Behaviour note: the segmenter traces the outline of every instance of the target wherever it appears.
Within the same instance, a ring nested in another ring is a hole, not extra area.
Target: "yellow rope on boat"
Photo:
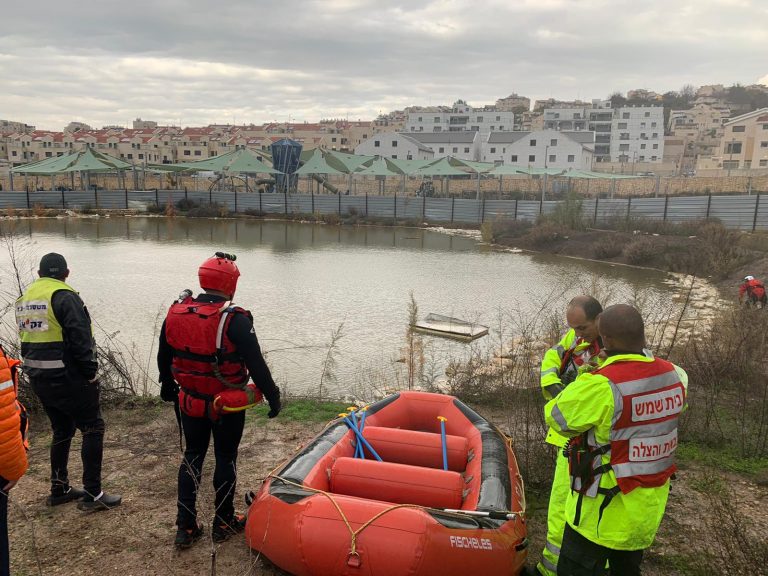
[[[351,540],[349,558],[354,557],[359,559],[359,554],[356,550],[357,539],[360,533],[378,519],[388,513],[398,509],[409,508],[427,511],[432,509],[421,505],[413,504],[400,504],[394,505],[381,511],[365,522],[356,530],[354,530],[340,506],[333,497],[331,493],[299,483],[293,481],[271,473],[268,477],[274,478],[288,484],[314,493],[321,494],[329,499],[339,514],[350,534]],[[439,509],[433,509],[445,514],[466,519],[467,516],[457,512],[450,512]],[[501,512],[505,514],[515,514],[522,517],[526,512]]]

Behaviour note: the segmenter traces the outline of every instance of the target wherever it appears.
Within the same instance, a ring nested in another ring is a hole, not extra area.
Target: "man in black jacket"
[[[216,462],[213,481],[215,492],[215,513],[211,535],[215,542],[221,542],[244,529],[245,517],[235,514],[233,502],[236,485],[236,461],[245,421],[245,409],[266,398],[270,407],[269,418],[276,417],[281,408],[280,392],[262,355],[249,312],[231,304],[239,275],[234,256],[218,252],[199,267],[198,274],[203,293],[193,299],[188,290],[171,307],[161,330],[157,358],[161,384],[161,398],[166,401],[179,402],[179,416],[186,443],[183,460],[179,470],[176,548],[187,548],[202,536],[203,530],[197,518],[196,495],[201,481],[203,464],[212,435]]]
[[[37,278],[16,302],[16,314],[21,340],[23,367],[51,422],[53,437],[50,451],[51,463],[51,493],[47,500],[47,505],[54,506],[79,499],[78,508],[85,511],[107,510],[121,504],[121,496],[106,494],[101,490],[101,474],[105,425],[101,415],[99,400],[98,366],[89,313],[77,292],[64,282],[69,274],[66,261],[62,255],[50,252],[41,259]],[[83,490],[70,486],[68,476],[68,461],[71,441],[76,428],[82,432]]]

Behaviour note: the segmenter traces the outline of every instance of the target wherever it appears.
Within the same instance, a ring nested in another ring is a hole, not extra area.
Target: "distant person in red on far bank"
[[[743,302],[746,295],[746,304],[763,308],[768,304],[768,296],[764,284],[753,276],[747,275],[743,280],[743,282],[739,288],[739,303]]]

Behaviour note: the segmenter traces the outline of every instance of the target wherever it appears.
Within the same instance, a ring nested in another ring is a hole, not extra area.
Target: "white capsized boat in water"
[[[486,326],[442,315],[430,313],[423,320],[419,320],[410,326],[415,331],[427,334],[452,338],[469,341],[476,339],[488,334],[489,328]]]

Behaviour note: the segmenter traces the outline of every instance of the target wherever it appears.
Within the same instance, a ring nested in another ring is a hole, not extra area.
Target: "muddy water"
[[[334,355],[336,380],[323,384],[331,391],[344,393],[371,386],[392,385],[402,374],[401,358],[408,321],[408,306],[412,292],[422,316],[432,312],[467,319],[491,326],[491,334],[470,346],[436,338],[427,338],[426,362],[429,370],[440,373],[450,358],[465,358],[471,349],[490,350],[499,344],[500,319],[522,313],[535,313],[543,300],[551,300],[551,306],[560,310],[569,297],[586,289],[599,277],[611,285],[615,295],[645,289],[662,296],[670,293],[665,274],[570,259],[494,251],[472,239],[419,229],[380,227],[343,227],[270,221],[165,219],[137,217],[28,219],[13,225],[23,241],[20,245],[29,258],[24,271],[30,280],[41,255],[52,250],[66,255],[71,271],[70,284],[82,293],[96,324],[96,338],[103,342],[110,337],[155,378],[154,358],[156,334],[168,305],[183,288],[197,289],[196,267],[217,249],[235,253],[242,274],[235,301],[253,312],[257,334],[278,382],[296,393],[317,391],[332,332],[343,325]],[[0,287],[10,287],[8,250],[0,250],[4,277]]]

